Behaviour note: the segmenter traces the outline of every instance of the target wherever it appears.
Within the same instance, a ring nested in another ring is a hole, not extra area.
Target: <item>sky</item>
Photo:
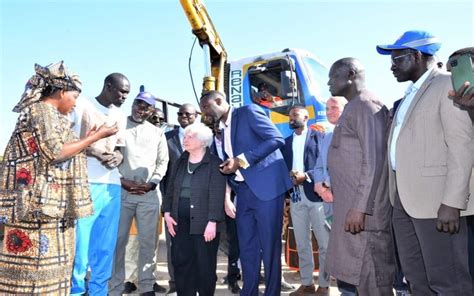
[[[160,98],[180,103],[196,103],[188,70],[188,60],[194,36],[178,0],[0,0],[0,121],[0,154],[2,154],[13,129],[18,115],[11,110],[20,98],[26,82],[34,73],[34,63],[44,65],[63,60],[69,69],[80,75],[83,83],[82,97],[95,97],[101,92],[104,77],[113,72],[120,72],[126,75],[131,83],[131,93],[126,103],[122,106],[124,113],[129,114],[131,104],[141,85]],[[443,44],[437,56],[444,63],[452,52],[460,48],[474,45],[474,1],[404,1],[305,1],[275,0],[267,1],[207,0],[205,4],[231,60],[273,52],[288,48],[300,48],[310,51],[328,67],[335,61],[344,57],[356,57],[366,66],[366,86],[376,93],[389,108],[396,99],[401,98],[407,85],[397,83],[390,71],[390,57],[377,54],[375,48],[376,44],[392,44],[404,31],[416,29],[429,31],[441,39]],[[201,50],[197,45],[192,56],[191,68],[199,94],[203,71]]]

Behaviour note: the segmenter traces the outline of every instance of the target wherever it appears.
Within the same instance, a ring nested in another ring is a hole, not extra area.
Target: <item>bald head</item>
[[[354,76],[358,79],[362,80],[363,82],[365,79],[365,69],[364,67],[359,60],[356,59],[351,57],[347,57],[349,58],[344,58],[339,60],[334,63],[332,67],[333,67],[337,70],[340,70],[349,73],[354,73]]]
[[[334,96],[342,96],[349,100],[356,96],[365,86],[365,70],[363,66],[360,61],[354,58],[348,57],[350,58],[344,58],[337,61],[332,65],[329,74],[329,79],[328,83],[330,92]]]
[[[124,74],[120,73],[110,73],[104,80],[104,85],[109,84],[116,85],[122,82],[122,80],[127,80],[128,82],[128,79]]]

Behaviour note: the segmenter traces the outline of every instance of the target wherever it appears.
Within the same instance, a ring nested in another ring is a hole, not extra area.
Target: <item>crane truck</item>
[[[225,93],[231,106],[238,107],[254,103],[260,104],[266,111],[272,121],[285,137],[292,133],[288,125],[288,113],[291,106],[297,104],[304,105],[310,114],[310,124],[327,125],[324,100],[329,96],[325,83],[328,76],[328,69],[314,56],[305,50],[288,48],[280,51],[229,61],[221,39],[212,21],[202,0],[179,0],[194,33],[203,51],[205,63],[204,67],[203,92],[215,90]]]

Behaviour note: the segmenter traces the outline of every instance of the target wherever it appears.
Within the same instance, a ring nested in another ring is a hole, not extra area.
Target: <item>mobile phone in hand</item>
[[[466,81],[470,83],[470,87],[465,90],[474,87],[474,71],[470,53],[466,53],[466,54],[455,56],[449,59],[448,62],[451,69],[451,77],[453,88],[457,93]]]

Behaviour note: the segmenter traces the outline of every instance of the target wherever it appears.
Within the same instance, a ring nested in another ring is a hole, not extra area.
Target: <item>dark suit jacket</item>
[[[243,153],[250,165],[247,169],[239,169],[251,191],[261,200],[267,201],[275,198],[285,193],[292,185],[289,175],[288,169],[283,159],[281,152],[279,148],[284,145],[284,140],[281,134],[275,126],[266,115],[262,108],[254,104],[250,104],[233,110],[231,122],[231,143],[234,156]]]
[[[179,127],[172,130],[165,133],[165,136],[167,140],[169,159],[168,165],[167,172],[162,181],[160,185],[160,189],[162,192],[162,196],[165,196],[171,174],[177,161],[183,152],[182,147],[179,136]]]
[[[318,136],[317,132],[309,128],[306,137],[304,151],[304,168],[305,172],[310,178],[312,182],[306,181],[302,184],[304,188],[304,192],[307,198],[311,201],[316,202],[321,202],[322,200],[314,191],[314,169],[319,152],[318,149]],[[292,148],[293,140],[293,134],[285,139],[285,144],[281,150],[286,163],[288,168],[291,169],[293,164],[293,152]]]
[[[226,176],[220,173],[219,166],[222,162],[220,158],[210,153],[208,148],[203,158],[200,165],[196,168],[192,176],[191,183],[192,191],[190,201],[190,209],[191,223],[190,234],[203,234],[206,226],[209,220],[214,220],[218,222],[224,221],[224,203],[226,180]],[[178,216],[178,208],[183,177],[187,172],[187,164],[189,157],[189,152],[183,152],[177,161],[173,171],[172,171],[165,197],[163,199],[163,212],[170,212],[171,215],[179,225]],[[223,223],[217,223],[217,231],[222,231]]]

